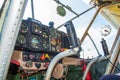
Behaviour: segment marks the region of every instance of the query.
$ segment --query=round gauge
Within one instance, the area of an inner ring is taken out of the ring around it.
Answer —
[[[20,30],[22,33],[26,33],[28,30],[28,26],[24,23],[22,23],[20,29]]]
[[[51,40],[51,44],[53,45],[57,45],[55,44],[57,43],[55,38],[52,38]]]
[[[46,32],[43,32],[42,34],[43,38],[46,38],[44,39],[48,38],[48,36]]]
[[[52,47],[52,51],[55,51],[56,50],[55,47]]]
[[[63,44],[62,43],[61,39],[57,39],[57,44],[59,45]]]
[[[34,49],[38,49],[40,44],[40,40],[36,37],[32,37],[31,42],[30,40],[31,47],[36,48]]]
[[[17,41],[18,39],[18,43],[23,44],[27,43],[26,42],[26,40],[25,36],[21,35],[19,35]]]
[[[32,23],[32,31],[36,33],[41,33],[40,25],[36,23]]]
[[[47,41],[44,40],[43,43],[43,47],[46,49],[50,48],[49,47],[49,43],[48,45]]]
[[[56,46],[56,49],[59,53],[61,49],[61,47],[60,46]]]

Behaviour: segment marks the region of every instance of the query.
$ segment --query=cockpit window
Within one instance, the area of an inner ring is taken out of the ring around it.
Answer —
[[[53,21],[55,23],[54,26],[56,28],[63,24],[67,21],[68,21],[74,17],[88,9],[94,5],[89,5],[90,1],[91,0],[75,0],[77,1],[72,0],[68,1],[62,0],[59,1],[63,4],[67,6],[66,7],[74,11],[75,13],[72,12],[65,8],[66,12],[66,15],[64,17],[59,15],[58,14],[56,10],[59,5],[60,7],[60,4],[55,2],[55,1],[50,0],[38,1],[40,0],[35,0],[34,3],[35,4],[34,7],[34,13],[35,19],[39,20],[43,23],[47,25],[49,24],[49,21]],[[98,49],[100,54],[104,56],[101,43],[102,38],[104,38],[106,40],[109,50],[111,49],[112,45],[113,41],[114,43],[114,38],[111,38],[116,35],[117,31],[101,14],[98,14],[98,15],[91,27],[89,31],[88,32],[91,37],[94,41]],[[95,8],[80,16],[73,20],[72,19],[78,38],[80,38],[81,39],[84,33],[88,26],[94,15],[97,10],[98,7],[95,7]],[[84,58],[88,58],[97,57],[98,55],[98,53],[95,48],[89,37],[87,36],[85,40],[83,42],[82,46],[84,54]],[[28,6],[27,4],[26,10],[24,16],[25,19],[29,17],[31,17],[32,14],[27,12],[31,12],[30,1],[28,1]],[[59,30],[66,31],[66,29],[63,25]],[[83,57],[83,53],[81,53],[81,57]],[[88,2],[88,4],[84,3],[87,2]],[[45,3],[47,4],[42,4]],[[38,8],[39,6],[39,10]],[[48,8],[49,6],[49,10]],[[43,9],[44,7],[44,11]]]

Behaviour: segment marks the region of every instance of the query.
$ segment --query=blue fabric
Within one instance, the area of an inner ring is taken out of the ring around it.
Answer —
[[[100,80],[120,80],[120,75],[110,74],[111,75],[106,75],[101,78]]]

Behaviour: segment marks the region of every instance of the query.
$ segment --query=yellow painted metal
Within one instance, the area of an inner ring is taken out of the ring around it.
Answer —
[[[107,6],[102,9],[100,13],[114,26],[117,30],[120,28],[120,0],[101,0],[104,2],[108,2],[112,4],[108,6]],[[92,2],[97,4],[98,3],[101,1],[97,0],[92,0]]]
[[[105,7],[101,10],[101,14],[110,22],[111,22],[116,29],[119,29],[120,25],[120,3],[118,3],[116,4],[110,5]]]

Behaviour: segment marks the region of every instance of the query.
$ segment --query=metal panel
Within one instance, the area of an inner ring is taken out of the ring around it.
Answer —
[[[27,1],[28,0],[10,0],[9,10],[7,12],[7,16],[6,14],[5,19],[2,32],[1,35],[0,50],[0,66],[1,64],[0,69],[0,80],[6,80],[6,76],[7,74],[10,62],[10,61],[14,47],[18,33],[19,29],[23,16],[23,15]]]

